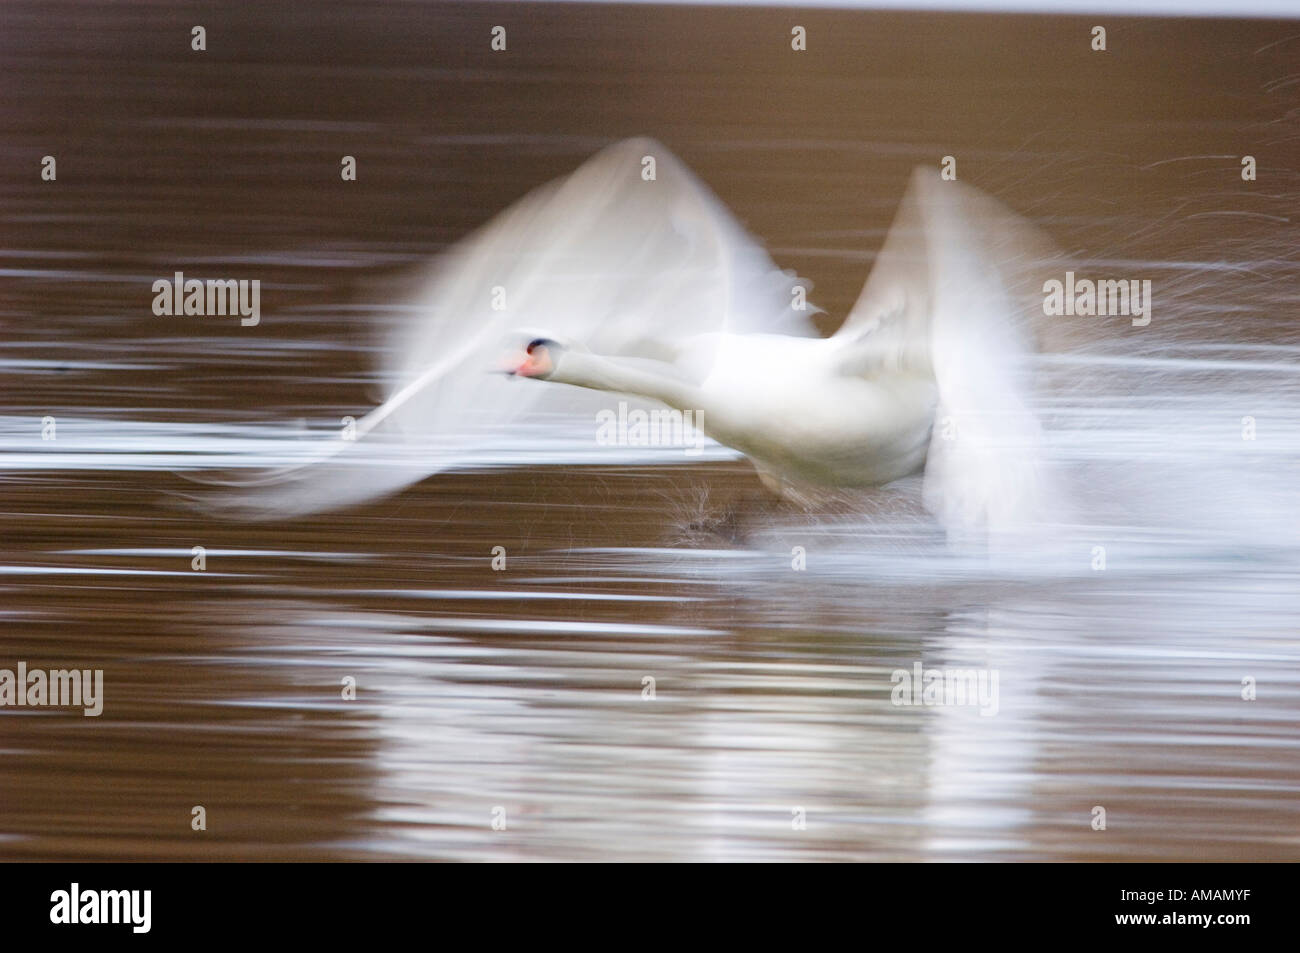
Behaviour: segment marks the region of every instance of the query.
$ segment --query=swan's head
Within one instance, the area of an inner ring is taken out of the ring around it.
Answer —
[[[523,345],[522,351],[510,357],[506,366],[506,375],[545,380],[555,376],[566,353],[576,348],[573,343],[545,335],[539,332],[529,332],[527,343]]]
[[[532,340],[525,345],[522,357],[514,368],[507,372],[516,376],[546,379],[552,375],[556,369],[556,363],[562,353],[562,346],[550,338],[540,337]]]

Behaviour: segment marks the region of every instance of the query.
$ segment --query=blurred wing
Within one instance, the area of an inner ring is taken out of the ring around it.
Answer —
[[[651,139],[631,139],[604,149],[567,177],[535,190],[439,258],[392,342],[389,386],[383,404],[358,423],[355,443],[334,442],[312,466],[269,475],[259,490],[239,494],[243,510],[279,514],[327,509],[389,493],[441,470],[468,464],[485,434],[516,425],[526,412],[602,408],[611,399],[594,392],[500,375],[504,355],[522,343],[513,332],[522,328],[581,341],[598,354],[667,357],[673,340],[708,331],[814,334],[808,315],[791,306],[796,276],[779,270],[713,194],[670,151]],[[382,451],[383,438],[400,436],[401,452]]]
[[[844,372],[872,376],[895,371],[913,372],[928,377],[932,371],[929,339],[933,306],[929,225],[922,193],[927,192],[920,168],[913,175],[858,300],[832,339],[842,344]]]
[[[939,402],[925,474],[924,502],[952,534],[1009,534],[1029,527],[1057,504],[1044,463],[1041,429],[1034,413],[1028,362],[1034,351],[1035,311],[1041,316],[1042,283],[1059,261],[1054,247],[1034,227],[990,197],[957,182],[941,180],[936,170],[916,169],[861,297],[835,338],[844,340],[846,363],[866,375],[894,372],[934,375]]]

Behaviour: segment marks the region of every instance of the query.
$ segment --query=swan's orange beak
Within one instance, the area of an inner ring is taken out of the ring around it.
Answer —
[[[506,355],[502,360],[500,367],[500,372],[510,376],[515,376],[520,374],[532,358],[523,351],[519,351]]]
[[[518,352],[508,357],[505,364],[504,370],[507,375],[522,377],[533,377],[549,373],[552,369],[552,364],[546,347],[538,346],[533,349],[532,353]]]

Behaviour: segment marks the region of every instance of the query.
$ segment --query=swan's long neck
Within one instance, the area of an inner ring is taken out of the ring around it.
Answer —
[[[649,397],[681,410],[699,406],[699,388],[678,379],[671,372],[658,373],[651,368],[617,359],[580,351],[568,351],[549,380],[600,390]]]

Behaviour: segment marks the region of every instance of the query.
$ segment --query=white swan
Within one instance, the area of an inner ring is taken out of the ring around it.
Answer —
[[[646,397],[693,415],[710,437],[749,456],[766,484],[780,492],[787,482],[836,487],[875,486],[914,473],[926,459],[936,401],[934,378],[907,368],[876,368],[868,375],[858,363],[858,342],[834,338],[824,340],[771,334],[714,332],[665,343],[671,354],[669,361],[637,361],[593,354],[580,343],[543,337],[532,340],[511,374],[594,389]]]
[[[930,170],[916,170],[861,296],[841,328],[830,338],[818,338],[796,277],[779,269],[714,196],[662,144],[637,138],[607,147],[567,177],[531,193],[441,258],[393,342],[392,386],[384,403],[358,423],[356,443],[336,442],[311,466],[276,472],[239,496],[245,507],[275,515],[324,509],[384,494],[460,462],[459,453],[485,428],[515,424],[526,413],[550,405],[583,406],[563,384],[648,398],[701,414],[708,435],[748,455],[772,488],[814,484],[852,487],[887,483],[925,467],[925,503],[950,529],[995,529],[1031,521],[1043,497],[1038,428],[1025,397],[1023,358],[1032,347],[1020,291],[1041,286],[1040,269],[1051,262],[1050,249],[1027,224],[990,198]],[[375,467],[366,448],[386,432],[429,451],[417,465]],[[525,349],[503,374],[490,374],[511,346]],[[652,157],[655,176],[642,175]]]

